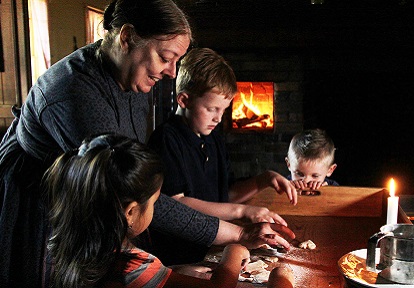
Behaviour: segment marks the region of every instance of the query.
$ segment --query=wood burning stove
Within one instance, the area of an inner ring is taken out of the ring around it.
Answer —
[[[238,92],[232,102],[232,130],[265,130],[273,131],[274,125],[274,82],[237,82]]]

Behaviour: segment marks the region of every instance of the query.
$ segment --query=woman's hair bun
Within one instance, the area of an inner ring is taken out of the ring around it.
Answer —
[[[114,0],[107,6],[104,12],[103,23],[103,28],[108,31],[112,29],[112,25],[111,24],[114,18],[113,19],[113,14],[115,10],[117,0]]]

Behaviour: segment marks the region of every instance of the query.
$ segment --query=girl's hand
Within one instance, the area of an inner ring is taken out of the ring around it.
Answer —
[[[293,271],[290,267],[286,265],[287,266],[282,266],[274,268],[271,272],[269,278],[267,286],[269,288],[293,288],[294,286],[294,276]]]
[[[235,268],[239,272],[245,268],[246,266],[250,261],[250,253],[248,249],[244,246],[239,244],[230,244],[225,247],[223,251],[223,255],[222,259],[219,263],[226,263],[231,266],[236,265]]]
[[[240,244],[230,244],[226,246],[223,251],[223,255],[222,259],[226,258],[226,259],[236,255],[241,257],[241,261],[240,264],[241,266],[243,261],[244,262],[248,260],[249,261],[250,261],[250,253],[248,249],[244,246]]]

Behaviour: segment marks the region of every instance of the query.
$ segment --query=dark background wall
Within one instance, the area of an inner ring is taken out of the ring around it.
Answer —
[[[299,81],[303,120],[301,128],[325,128],[333,138],[337,147],[337,158],[338,168],[333,175],[343,185],[384,187],[391,176],[397,180],[397,193],[414,194],[414,151],[413,147],[414,85],[414,13],[412,1],[326,1],[321,5],[312,5],[307,1],[224,1],[183,1],[182,5],[192,19],[195,30],[195,37],[199,46],[213,48],[231,61],[239,80],[246,81],[249,76],[240,67],[240,59],[253,54],[262,59],[298,59],[301,68]],[[278,133],[276,126],[277,141],[291,135]],[[275,74],[280,75],[283,68],[274,67]],[[290,133],[299,129],[295,127]],[[277,148],[284,150],[286,146]]]

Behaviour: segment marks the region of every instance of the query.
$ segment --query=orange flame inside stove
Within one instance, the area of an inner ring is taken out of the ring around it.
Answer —
[[[274,122],[273,114],[274,100],[274,88],[272,82],[237,82],[239,92],[236,95],[233,100],[232,118],[233,124],[233,128],[246,129],[250,128],[269,129],[273,128]]]

